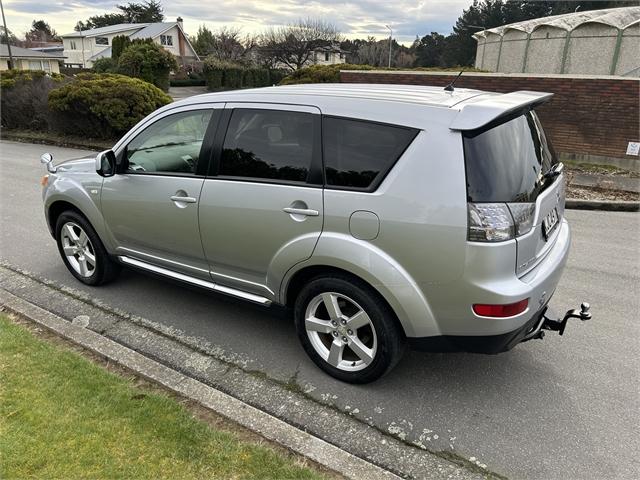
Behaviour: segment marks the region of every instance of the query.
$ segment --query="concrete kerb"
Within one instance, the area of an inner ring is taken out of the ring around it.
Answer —
[[[596,200],[590,200],[574,199],[568,198],[566,201],[566,208],[570,209],[585,210],[619,211],[634,212],[640,211],[640,202],[634,201],[618,201]]]
[[[250,405],[155,361],[133,350],[92,331],[68,321],[0,288],[0,304],[10,311],[24,317],[64,338],[178,394],[188,398],[224,417],[284,447],[350,479],[400,479],[396,475],[345,451],[323,440],[290,425]]]

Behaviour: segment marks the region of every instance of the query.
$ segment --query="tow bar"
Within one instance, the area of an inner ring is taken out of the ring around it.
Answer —
[[[580,310],[576,309],[573,309],[566,312],[562,320],[550,317],[551,311],[547,309],[544,313],[538,326],[522,340],[523,342],[534,339],[543,339],[545,334],[544,330],[556,331],[562,336],[566,328],[567,323],[570,318],[576,318],[585,321],[591,320],[590,305],[584,301],[581,305]]]
[[[566,312],[564,317],[561,321],[558,319],[549,318],[545,315],[543,316],[544,320],[542,324],[542,329],[554,331],[558,331],[559,335],[563,335],[568,321],[571,318],[576,318],[582,321],[587,321],[591,319],[590,306],[587,302],[583,302],[580,307],[580,311],[573,309]]]

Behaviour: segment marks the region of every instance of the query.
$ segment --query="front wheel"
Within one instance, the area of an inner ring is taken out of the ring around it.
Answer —
[[[108,282],[116,276],[121,268],[109,256],[92,226],[83,216],[74,211],[66,211],[60,215],[56,223],[56,238],[60,254],[66,266],[76,279],[85,284],[95,286]]]
[[[297,333],[306,352],[319,367],[332,376],[348,383],[367,383],[377,379],[392,369],[400,359],[404,350],[404,337],[392,311],[376,292],[358,279],[346,277],[321,277],[313,279],[302,289],[295,302],[294,313]]]

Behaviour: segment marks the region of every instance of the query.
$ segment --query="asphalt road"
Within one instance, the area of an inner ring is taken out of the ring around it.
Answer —
[[[8,142],[0,142],[0,259],[62,284],[90,293],[96,298],[121,309],[173,327],[188,335],[208,340],[236,358],[242,358],[247,368],[263,371],[276,378],[286,379],[295,374],[314,396],[398,436],[424,444],[435,450],[451,450],[487,465],[489,469],[512,478],[568,479],[640,477],[640,360],[639,324],[640,296],[640,215],[635,213],[567,211],[574,235],[570,261],[551,304],[557,311],[575,307],[584,299],[592,303],[593,321],[571,324],[562,338],[551,333],[542,341],[527,342],[507,353],[495,356],[464,354],[430,354],[410,352],[390,375],[371,385],[353,386],[341,383],[321,373],[306,356],[296,340],[293,325],[281,311],[257,308],[125,270],[117,282],[101,288],[82,287],[65,269],[45,225],[42,211],[39,179],[45,172],[38,159],[42,151],[51,151],[57,161],[83,155],[83,151]]]

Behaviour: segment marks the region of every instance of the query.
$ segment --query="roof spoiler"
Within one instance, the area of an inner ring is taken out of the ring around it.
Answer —
[[[453,130],[474,130],[482,127],[504,116],[507,116],[521,110],[530,110],[545,102],[549,101],[554,93],[537,92],[533,91],[518,91],[501,95],[493,95],[478,101],[473,101],[464,104],[454,119],[449,128]]]

